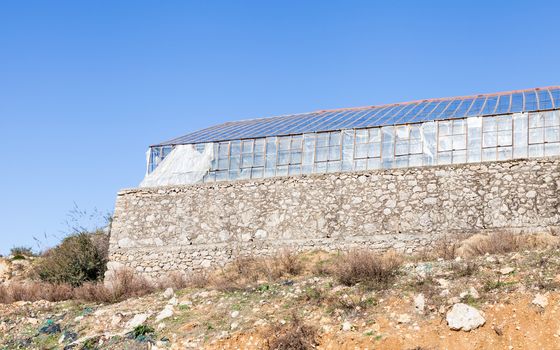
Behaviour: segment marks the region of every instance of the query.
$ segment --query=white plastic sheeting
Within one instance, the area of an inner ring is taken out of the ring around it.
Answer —
[[[212,144],[206,144],[202,152],[197,151],[194,145],[176,145],[173,149],[161,162],[154,171],[146,175],[143,181],[141,182],[140,187],[150,187],[172,185],[181,185],[198,183],[202,182],[204,177],[210,169],[214,155],[214,149]]]

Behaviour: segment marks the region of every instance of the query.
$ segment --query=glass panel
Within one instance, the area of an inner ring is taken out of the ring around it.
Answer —
[[[297,150],[292,150],[290,164],[298,164],[302,162],[302,155],[301,151]]]
[[[316,143],[317,147],[323,147],[328,146],[329,142],[329,134],[327,133],[321,133],[316,135]]]
[[[395,159],[395,166],[399,168],[406,167],[408,166],[408,155],[404,155],[406,156],[396,156]]]
[[[279,139],[279,150],[289,150],[291,145],[291,138],[289,137],[282,137],[280,138]]]
[[[334,172],[340,172],[341,170],[341,162],[339,161],[336,161],[332,162],[328,162],[327,165],[327,172],[331,173]]]
[[[228,177],[227,175],[227,171],[216,171],[216,181],[226,181]]]
[[[262,178],[264,175],[264,169],[262,168],[254,168],[252,169],[251,178]]]
[[[560,141],[560,127],[548,127],[546,128],[545,129],[545,141],[548,142],[556,142]]]
[[[451,135],[452,133],[452,125],[450,121],[440,121],[442,122],[438,122],[439,126],[439,134],[440,136],[444,136]]]
[[[453,165],[454,164],[466,163],[467,159],[465,150],[461,150],[457,151],[453,151],[452,158]]]
[[[495,132],[484,132],[483,135],[483,147],[493,147],[497,146],[497,132],[493,131]]]
[[[370,143],[369,145],[368,152],[368,156],[371,157],[380,157],[381,155],[381,144],[377,142],[375,143]]]
[[[243,141],[242,146],[242,152],[245,153],[251,153],[253,150],[253,141],[251,140],[245,141]]]
[[[238,157],[233,157],[231,158],[230,159],[230,164],[229,168],[232,169],[239,169],[240,167],[240,158]]]
[[[409,156],[409,166],[413,167],[422,166],[422,164],[423,156],[420,154],[414,154]]]
[[[511,130],[507,130],[505,131],[498,131],[497,136],[497,141],[499,146],[505,146],[512,145],[512,134]]]
[[[355,158],[366,158],[368,155],[368,144],[357,144],[355,150]]]
[[[290,160],[290,152],[286,150],[282,150],[278,152],[278,164],[281,165],[285,165],[289,164]]]
[[[397,141],[395,147],[395,155],[403,155],[408,154],[408,141]]]
[[[223,158],[218,160],[218,169],[223,170],[228,169],[229,161],[229,159],[227,158]]]
[[[251,169],[241,169],[239,175],[239,179],[243,180],[250,179],[251,173]]]
[[[544,128],[532,128],[534,129],[529,129],[529,144],[542,143],[544,142]]]
[[[528,149],[529,157],[542,157],[544,154],[544,144],[536,144],[534,145],[529,145]]]
[[[265,163],[264,155],[261,153],[257,154],[255,154],[254,159],[254,163],[253,163],[255,167],[262,167],[266,164]]]
[[[242,166],[243,168],[252,167],[253,163],[253,155],[251,154],[244,154],[242,157]]]
[[[440,136],[439,141],[439,150],[440,152],[444,151],[448,151],[452,150],[452,137],[450,136]]]
[[[340,160],[341,154],[340,154],[341,152],[340,145],[336,146],[333,146],[329,147],[329,160]]]
[[[216,181],[216,173],[214,172],[210,172],[205,176],[204,181],[205,182],[212,182]]]
[[[482,123],[482,127],[484,132],[491,131],[496,131],[497,129],[496,117],[486,117],[482,119],[483,125]]]
[[[556,156],[560,155],[560,143],[546,143],[544,149],[544,155],[547,156]]]
[[[382,156],[385,160],[390,161],[391,165],[394,155],[394,145],[393,140],[394,142],[393,131],[393,127],[383,127],[382,130],[382,137],[383,141],[382,148]],[[384,161],[384,165],[383,166],[384,168],[389,164]]]
[[[354,163],[354,170],[357,171],[362,171],[366,170],[366,166],[367,166],[366,160],[356,160]]]
[[[453,149],[456,150],[461,149],[465,149],[466,147],[466,137],[463,133],[462,135],[454,135],[452,140],[453,144]]]
[[[286,165],[279,165],[276,170],[276,175],[279,176],[287,176],[288,174],[288,166]]]
[[[557,112],[547,112],[543,113],[544,123],[545,126],[556,126],[560,125],[560,112],[556,111]]]
[[[254,152],[257,153],[263,153],[265,150],[265,140],[263,139],[257,139],[259,140],[255,140],[254,148]]]
[[[458,119],[453,121],[453,134],[457,135],[458,134],[465,134],[466,130],[466,120],[464,119]]]
[[[369,133],[367,129],[361,129],[355,131],[355,142],[358,143],[364,143],[368,142],[369,137]]]
[[[337,146],[341,144],[341,136],[340,132],[331,132],[330,135],[330,140],[329,144],[332,146]]]
[[[484,148],[482,152],[482,161],[495,161],[496,159],[496,148]]]
[[[220,158],[225,157],[227,157],[229,153],[229,143],[227,142],[223,143],[220,143],[219,146],[219,154]]]
[[[418,154],[422,153],[423,150],[422,143],[420,140],[411,140],[409,146],[409,153],[412,154]]]
[[[529,126],[530,128],[539,127],[543,127],[544,125],[544,119],[541,113],[532,113],[530,114],[529,115]]]
[[[300,165],[290,165],[289,170],[289,175],[300,175],[301,173],[301,169]]]
[[[423,155],[424,153],[423,161],[423,165],[430,165],[435,164],[435,156],[437,151],[436,130],[437,130],[436,126],[436,122],[427,122],[422,124],[421,131],[424,140],[423,145]]]
[[[316,150],[316,157],[315,155],[316,162],[323,162],[328,160],[328,147],[318,147]]]
[[[550,95],[547,90],[539,90],[538,93],[539,101],[539,105],[540,109],[549,109],[553,108],[551,98],[550,100]]]
[[[309,134],[304,136],[304,145],[303,164],[313,164],[314,158],[315,148],[314,150],[315,144],[315,135],[311,134]]]
[[[367,169],[369,170],[380,169],[381,167],[381,162],[380,158],[371,158],[367,160]]]
[[[499,147],[498,150],[498,160],[507,160],[512,159],[512,147]]]
[[[482,152],[480,148],[472,148],[467,151],[467,160],[469,163],[472,162],[480,162],[481,160],[481,152]]]
[[[313,173],[313,165],[303,165],[302,168],[302,173],[305,174],[309,174]]]
[[[447,164],[451,164],[452,154],[449,150],[448,152],[439,152],[438,155],[438,164],[442,165]]]
[[[274,177],[275,175],[275,173],[276,169],[274,168],[266,168],[265,171],[265,177]]]
[[[512,120],[511,116],[500,116],[496,117],[496,124],[497,130],[511,130],[512,128]]]
[[[381,142],[381,129],[379,128],[375,128],[373,129],[369,129],[369,142]]]

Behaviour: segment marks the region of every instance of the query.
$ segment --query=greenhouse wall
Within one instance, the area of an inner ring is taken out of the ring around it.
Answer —
[[[231,141],[193,145],[201,154],[209,144],[214,149],[212,162],[202,182],[228,181],[308,174],[314,174],[371,170],[495,161],[560,155],[560,110],[552,111],[466,118],[363,129],[355,129]],[[148,173],[152,173],[173,150],[173,146],[151,147],[148,162]]]

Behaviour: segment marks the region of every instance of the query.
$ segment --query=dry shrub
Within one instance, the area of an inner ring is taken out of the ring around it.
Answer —
[[[120,271],[115,274],[115,278],[110,284],[106,285],[100,282],[87,282],[78,287],[74,287],[68,284],[57,284],[46,282],[35,281],[15,282],[0,285],[0,303],[10,303],[18,301],[32,301],[45,300],[53,302],[74,299],[91,302],[102,302],[111,303],[123,300],[127,298],[145,295],[154,291],[154,287],[144,279],[135,275],[129,271]]]
[[[137,275],[129,269],[119,269],[112,272],[112,276],[105,284],[101,282],[88,282],[74,289],[74,298],[82,301],[93,302],[99,302],[112,303],[124,300],[130,298],[143,296],[152,293],[157,289],[155,285],[151,283],[143,277]]]
[[[267,342],[267,348],[271,350],[283,350],[287,349],[296,350],[304,350],[313,349],[318,345],[316,328],[305,324],[294,312],[291,322],[277,329],[272,331]]]
[[[462,242],[459,252],[462,257],[469,257],[490,254],[502,254],[531,249],[541,249],[558,247],[560,238],[547,233],[543,234],[515,234],[509,231],[501,231],[483,235],[475,235]]]
[[[353,250],[341,256],[334,267],[333,273],[336,279],[343,285],[351,286],[360,283],[368,287],[378,289],[382,289],[386,287],[396,275],[402,262],[402,258],[394,252],[389,252],[382,255],[378,253],[368,250]]]
[[[220,271],[211,278],[211,282],[216,289],[221,290],[237,290],[246,288],[261,280],[274,281],[286,276],[297,276],[303,272],[303,265],[299,257],[289,250],[284,250],[271,257],[260,257],[242,256],[235,259],[227,266]]]
[[[286,276],[295,276],[300,275],[303,271],[303,264],[298,256],[289,250],[283,250],[273,256],[269,264],[269,272],[274,280]]]
[[[444,235],[424,249],[415,257],[417,261],[426,261],[435,260],[439,258],[446,260],[452,260],[461,255],[461,250],[462,242],[466,239],[472,235],[468,233],[462,234]]]
[[[203,288],[208,286],[210,282],[210,279],[207,273],[203,271],[196,271],[198,272],[193,272],[188,275],[187,276],[187,286],[194,288]]]
[[[34,301],[45,300],[53,302],[71,299],[73,295],[73,291],[72,287],[66,284],[55,285],[55,284],[31,281],[20,283],[15,282],[7,284],[0,285],[0,303],[10,303],[20,301]]]

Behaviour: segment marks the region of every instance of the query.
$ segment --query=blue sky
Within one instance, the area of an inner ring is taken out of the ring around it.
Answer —
[[[0,180],[0,253],[5,253],[14,245],[36,246],[34,236],[46,245],[53,244],[69,230],[65,222],[75,203],[84,211],[112,211],[118,189],[137,186],[144,174],[146,147],[152,144],[224,121],[324,109],[389,103],[416,99],[482,93],[559,84],[558,16],[560,5],[557,1],[210,1],[21,1],[0,2],[0,145],[3,153]]]

